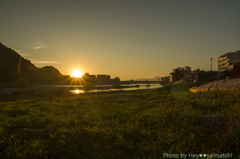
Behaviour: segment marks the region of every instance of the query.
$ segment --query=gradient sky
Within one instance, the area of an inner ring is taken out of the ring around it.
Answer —
[[[149,1],[137,0],[133,1],[121,0],[116,1],[110,0],[96,0],[82,1],[60,0],[56,1],[42,0],[35,1],[31,0],[2,0],[0,7],[0,42],[8,47],[12,48],[25,58],[30,60],[38,67],[49,65],[56,67],[62,74],[71,75],[73,68],[79,68],[84,72],[88,72],[91,74],[109,74],[112,78],[118,76],[121,80],[125,80],[141,78],[151,78],[157,76],[168,76],[173,69],[182,66],[189,66],[193,69],[199,69],[209,71],[211,68],[210,58],[213,58],[213,70],[217,70],[217,58],[222,54],[240,49],[240,14],[239,10],[240,0],[203,0],[199,1],[187,0],[161,0]]]

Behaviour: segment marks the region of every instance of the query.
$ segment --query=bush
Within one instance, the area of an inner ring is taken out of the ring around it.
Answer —
[[[21,77],[17,79],[16,84],[17,87],[22,89],[23,92],[25,90],[28,89],[29,85],[29,82],[27,78]]]
[[[233,66],[233,70],[232,70],[234,75],[240,75],[240,62],[238,62]]]

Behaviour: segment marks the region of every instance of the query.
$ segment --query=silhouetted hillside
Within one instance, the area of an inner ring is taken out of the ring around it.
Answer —
[[[22,76],[26,77],[30,80],[35,81],[40,81],[53,80],[62,77],[61,73],[55,68],[52,66],[46,66],[42,68],[38,68],[34,65],[32,64],[30,60],[25,59],[22,57],[16,52],[10,48],[8,48],[1,43],[0,44],[0,80],[15,80],[18,76]]]

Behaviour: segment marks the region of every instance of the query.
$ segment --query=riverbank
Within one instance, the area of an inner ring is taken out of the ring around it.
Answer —
[[[71,94],[66,91],[49,91],[43,90],[20,93],[15,93],[4,96],[5,100],[0,102],[0,128],[1,133],[0,144],[0,158],[96,158],[162,158],[164,153],[186,154],[191,153],[199,154],[210,153],[228,153],[232,154],[232,158],[236,158],[240,155],[238,151],[239,147],[239,120],[240,116],[239,109],[239,105],[240,91],[223,91],[200,93],[193,94],[188,92],[184,89],[178,88],[181,92],[175,91],[168,91],[164,88],[150,90],[146,90],[114,92],[81,94]]]

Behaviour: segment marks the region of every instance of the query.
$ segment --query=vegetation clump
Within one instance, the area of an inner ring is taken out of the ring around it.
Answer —
[[[25,90],[28,89],[29,85],[29,82],[27,78],[23,77],[19,77],[16,82],[16,85],[17,87],[22,89],[23,92]]]

